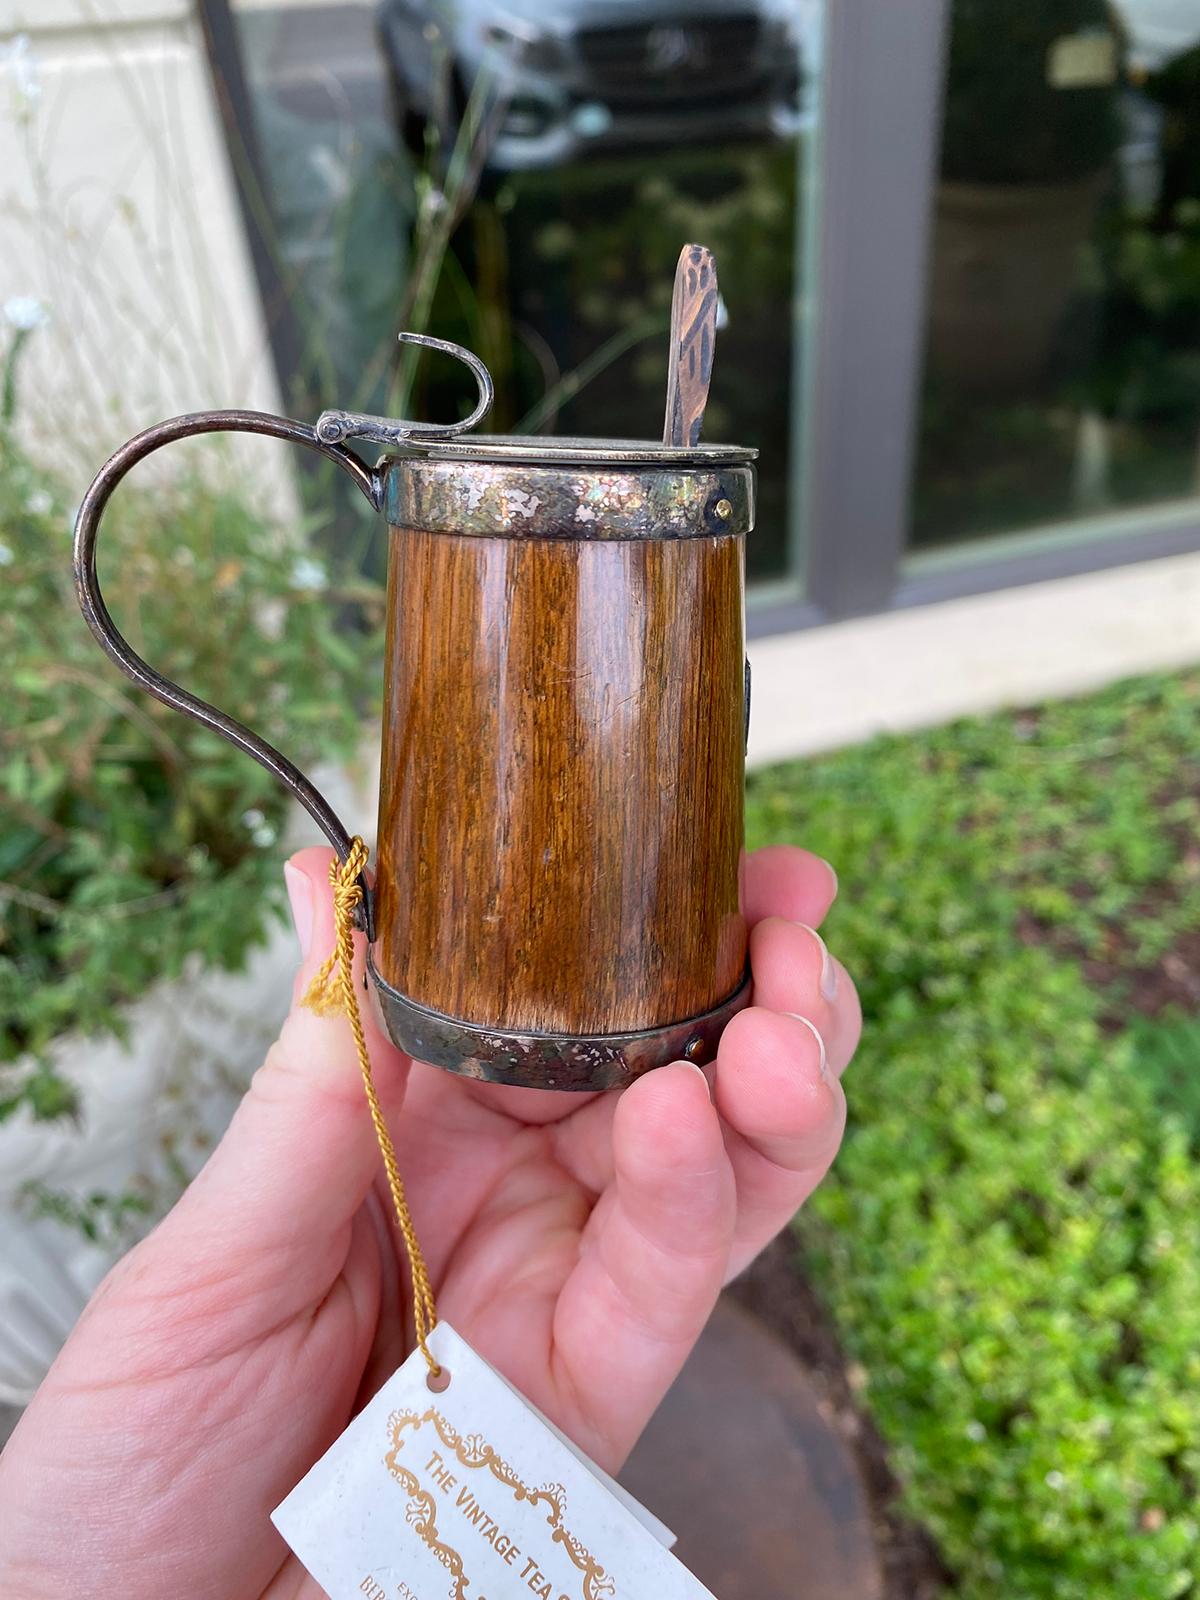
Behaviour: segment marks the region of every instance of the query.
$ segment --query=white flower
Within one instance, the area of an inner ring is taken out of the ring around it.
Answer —
[[[48,515],[53,509],[53,498],[47,490],[40,488],[33,491],[28,497],[25,504],[26,511],[35,516],[41,516]]]
[[[254,845],[264,848],[274,843],[277,837],[278,830],[259,808],[253,807],[244,812],[241,819],[243,824],[249,832]]]
[[[18,112],[28,111],[40,96],[41,86],[37,60],[32,47],[32,42],[27,34],[19,34],[6,46],[0,47],[0,70],[6,73],[12,80]]]
[[[15,559],[14,553],[10,547],[4,544],[0,543],[0,567],[11,565]]]
[[[444,191],[435,185],[430,185],[423,198],[423,208],[428,218],[433,219],[441,216],[449,207],[449,201]]]
[[[17,295],[6,300],[3,307],[4,318],[16,330],[24,332],[32,331],[49,321],[49,315],[44,305],[33,295]]]
[[[291,573],[291,583],[295,589],[318,591],[327,588],[328,578],[324,566],[318,561],[309,557],[301,557],[294,563]]]

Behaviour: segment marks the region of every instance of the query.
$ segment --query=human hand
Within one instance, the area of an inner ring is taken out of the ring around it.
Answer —
[[[0,1593],[15,1600],[81,1595],[94,1599],[315,1600],[322,1594],[270,1527],[269,1514],[412,1348],[404,1271],[348,1024],[295,1006],[216,1152],[167,1218],[103,1282],[0,1458]],[[727,1025],[714,1069],[678,1063],[645,1076],[619,1095],[577,1096],[480,1084],[407,1060],[365,1019],[372,1062],[442,1316],[604,1468],[618,1468],[697,1339],[719,1291],[785,1223],[825,1174],[840,1141],[846,1108],[838,1077],[856,1047],[861,1018],[851,980],[814,933],[837,891],[829,866],[800,850],[776,846],[749,856],[745,875],[755,1002]],[[304,850],[287,874],[303,956],[297,999],[334,944],[327,850]]]

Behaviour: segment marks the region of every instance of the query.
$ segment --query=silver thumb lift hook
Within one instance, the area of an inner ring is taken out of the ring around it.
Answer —
[[[478,402],[469,416],[455,423],[439,424],[386,418],[341,410],[325,410],[318,419],[314,429],[318,437],[325,444],[339,444],[348,439],[359,439],[387,445],[402,444],[409,440],[432,440],[452,438],[474,427],[490,411],[494,398],[494,385],[488,369],[474,353],[450,341],[410,332],[401,332],[398,336],[399,342],[436,350],[455,357],[470,369],[477,381]]]

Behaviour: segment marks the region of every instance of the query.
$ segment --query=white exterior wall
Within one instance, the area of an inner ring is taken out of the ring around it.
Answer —
[[[278,410],[279,399],[261,306],[201,37],[190,0],[0,0],[0,31],[9,70],[0,70],[0,300],[32,295],[47,306],[51,321],[27,344],[20,385],[21,431],[91,468],[131,432],[176,412],[232,405]],[[22,33],[29,38],[37,89],[30,99],[12,71],[11,41]],[[272,476],[283,467],[279,447],[239,446]]]

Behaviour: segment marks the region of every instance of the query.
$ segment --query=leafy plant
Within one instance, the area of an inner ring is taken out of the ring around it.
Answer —
[[[1192,1593],[1200,1579],[1200,1528],[1194,1504],[1200,1457],[1200,1179],[1194,1160],[1195,1017],[1141,1021],[1132,1005],[1152,1003],[1151,978],[1177,969],[1197,927],[1200,674],[1131,682],[1088,700],[972,722],[757,775],[750,785],[750,841],[796,837],[836,862],[843,885],[830,936],[860,979],[867,1025],[848,1079],[851,1131],[832,1176],[805,1214],[800,1236],[850,1354],[867,1375],[866,1399],[889,1442],[910,1508],[937,1537],[964,1600],[1134,1599]]]
[[[1104,296],[1096,350],[1082,383],[1074,384],[1081,398],[1118,422],[1151,425],[1162,431],[1178,465],[1166,473],[1161,458],[1153,462],[1159,482],[1149,489],[1151,494],[1188,493],[1194,486],[1194,468],[1190,448],[1198,418],[1197,393],[1200,365],[1200,198],[1182,198],[1165,216],[1132,207],[1108,212],[1093,246],[1095,280]]]
[[[1178,1012],[1161,1018],[1136,1020],[1129,1035],[1134,1070],[1146,1080],[1149,1091],[1157,1103],[1170,1109],[1179,1119],[1189,1135],[1193,1157],[1200,1149],[1200,1016]]]
[[[10,1064],[0,1086],[0,1117],[23,1101],[40,1114],[56,1114],[69,1104],[68,1092],[46,1065],[45,1048],[62,1030],[119,1030],[123,1005],[158,979],[181,974],[190,955],[219,968],[238,967],[277,905],[278,845],[286,803],[278,784],[243,753],[132,689],[101,657],[79,614],[71,587],[68,487],[30,460],[14,439],[9,416],[0,431],[0,557],[5,595],[0,614],[0,657],[5,663],[5,693],[0,704],[0,1063]],[[209,456],[172,482],[122,486],[106,519],[101,575],[113,614],[141,654],[279,744],[303,765],[345,757],[356,748],[363,698],[376,679],[372,638],[346,638],[348,606],[378,621],[378,594],[358,578],[340,583],[303,540],[287,536],[255,510],[233,472]]]

